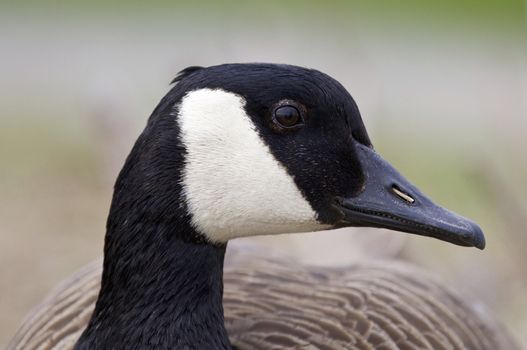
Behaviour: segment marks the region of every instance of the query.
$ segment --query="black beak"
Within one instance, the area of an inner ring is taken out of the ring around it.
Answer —
[[[435,204],[402,176],[399,172],[383,159],[372,149],[358,143],[356,148],[365,176],[365,182],[362,191],[356,196],[349,198],[337,198],[336,206],[343,214],[342,226],[364,226],[384,228],[432,237],[463,246],[474,246],[483,250],[485,246],[485,239],[482,231],[478,225],[471,221]]]

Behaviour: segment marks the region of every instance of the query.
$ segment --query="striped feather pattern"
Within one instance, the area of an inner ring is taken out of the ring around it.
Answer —
[[[224,279],[225,285],[224,295],[225,321],[232,342],[236,349],[386,349],[515,349],[516,345],[490,318],[478,313],[439,283],[422,272],[408,265],[393,261],[356,263],[345,268],[306,267],[287,260],[258,258],[235,250],[229,254],[225,267]],[[31,313],[8,346],[8,350],[58,350],[71,349],[87,323],[97,297],[101,271],[101,260],[89,265],[64,282],[40,305]]]

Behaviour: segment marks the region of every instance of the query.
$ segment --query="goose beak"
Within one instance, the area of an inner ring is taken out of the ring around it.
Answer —
[[[362,190],[358,195],[348,198],[337,198],[336,206],[343,214],[342,223],[338,226],[365,226],[383,228],[432,237],[458,245],[465,246],[473,246],[483,250],[485,246],[485,239],[482,231],[478,225],[469,220],[435,204],[407,180],[394,168],[377,154],[374,150],[358,143],[356,148],[365,176],[365,182]]]

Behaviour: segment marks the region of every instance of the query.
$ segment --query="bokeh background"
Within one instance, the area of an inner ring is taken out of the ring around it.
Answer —
[[[111,198],[113,182],[126,155],[153,108],[169,88],[168,84],[178,71],[189,65],[212,65],[227,62],[282,62],[317,68],[339,79],[357,100],[372,139],[378,151],[426,193],[440,203],[479,222],[487,235],[487,250],[481,251],[454,246],[430,239],[379,230],[338,231],[297,236],[262,238],[258,241],[316,264],[341,264],[357,259],[394,256],[422,266],[502,322],[523,346],[527,346],[527,72],[526,30],[527,4],[523,0],[291,1],[225,1],[219,2],[135,1],[99,1],[84,2],[0,1],[0,347],[8,341],[27,312],[59,281],[101,254],[107,212]]]

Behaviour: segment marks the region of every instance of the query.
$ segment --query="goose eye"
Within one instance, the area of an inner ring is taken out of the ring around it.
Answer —
[[[296,107],[289,105],[284,105],[286,106],[281,106],[276,109],[274,113],[274,119],[276,123],[285,128],[291,128],[303,124],[303,120],[299,111]]]

